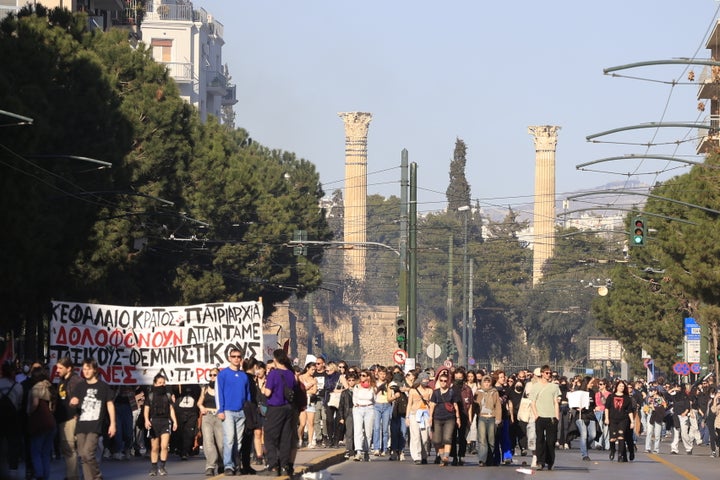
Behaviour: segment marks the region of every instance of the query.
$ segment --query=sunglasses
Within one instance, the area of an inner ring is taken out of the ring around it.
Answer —
[[[209,377],[212,378],[216,377],[218,375],[216,374],[209,374]]]
[[[544,375],[546,374],[549,375],[552,373],[550,371],[546,371],[541,373]]]
[[[241,355],[231,355],[228,357],[233,358],[241,358]]]

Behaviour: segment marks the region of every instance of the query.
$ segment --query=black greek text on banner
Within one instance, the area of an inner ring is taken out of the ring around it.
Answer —
[[[163,373],[171,384],[206,383],[209,370],[226,365],[229,350],[235,347],[240,348],[247,356],[262,359],[263,345],[262,319],[263,311],[261,302],[212,303],[187,306],[159,307],[133,307],[53,301],[50,325],[50,366],[53,370],[58,358],[69,357],[75,366],[80,366],[85,358],[93,358],[99,363],[101,380],[114,385],[150,385],[156,373]]]

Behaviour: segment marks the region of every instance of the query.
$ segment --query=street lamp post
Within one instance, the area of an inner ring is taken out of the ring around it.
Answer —
[[[467,362],[468,342],[468,314],[467,305],[468,307],[467,282],[468,278],[467,265],[468,221],[468,217],[470,210],[469,204],[458,208],[458,211],[464,213],[464,231],[463,254],[463,271],[462,294],[462,306],[463,304],[461,331],[462,333],[462,358]],[[458,360],[462,359],[459,355]]]

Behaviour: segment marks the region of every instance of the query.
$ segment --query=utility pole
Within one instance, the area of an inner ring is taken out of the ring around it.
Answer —
[[[462,340],[462,347],[461,345],[462,354],[458,356],[458,360],[463,358],[467,361],[468,351],[467,335],[468,323],[468,316],[467,305],[468,305],[467,282],[468,276],[467,263],[468,223],[468,217],[470,210],[469,204],[458,208],[464,215],[464,231],[463,254],[463,271],[462,294],[462,307],[463,305],[461,330]]]
[[[454,239],[451,233],[449,237],[448,258],[448,282],[447,291],[448,291],[446,312],[447,316],[447,340],[453,341],[453,337],[452,333],[454,328],[454,324],[453,317],[454,313],[453,304],[453,276],[454,264],[453,260],[454,248],[453,243]],[[449,352],[446,352],[446,356],[449,356]]]
[[[473,277],[474,263],[471,259],[469,263],[469,276],[468,299],[468,339],[467,362],[468,369],[470,366],[469,361],[473,356],[473,329],[475,324],[475,320],[473,312],[473,284],[474,286]]]
[[[409,294],[408,317],[409,336],[408,347],[408,355],[417,359],[418,351],[417,305],[417,165],[415,161],[410,164],[410,181],[409,226],[409,243],[408,247],[409,251]]]

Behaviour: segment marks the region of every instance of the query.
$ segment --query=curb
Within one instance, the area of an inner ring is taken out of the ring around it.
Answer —
[[[306,473],[316,472],[345,461],[345,451],[343,450],[331,452],[313,459],[308,464],[298,465],[292,477],[288,476],[281,476],[276,478],[283,479],[297,479]]]

